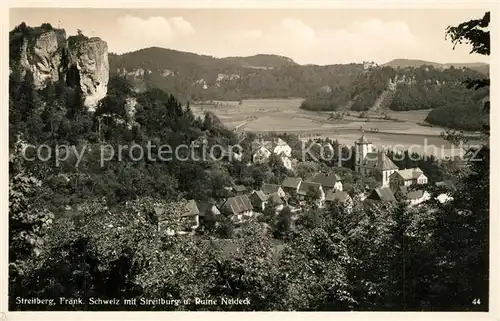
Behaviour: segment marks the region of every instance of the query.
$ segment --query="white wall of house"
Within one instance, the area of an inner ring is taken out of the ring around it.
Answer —
[[[254,163],[262,163],[266,162],[271,154],[271,153],[267,148],[263,147],[261,147],[254,153],[252,159]]]
[[[449,201],[453,200],[453,197],[452,197],[445,193],[443,193],[439,195],[435,198],[441,203],[445,203]]]
[[[321,208],[325,206],[325,201],[326,195],[322,187],[321,186],[319,187],[320,193],[320,197],[318,201],[318,206]]]
[[[277,210],[278,212],[283,210],[284,206],[285,205],[281,204],[279,206],[278,204],[275,208],[276,212]]]
[[[275,147],[274,146],[273,152],[278,155],[283,152],[287,157],[291,157],[291,151],[292,151],[290,146],[288,145],[280,145]]]
[[[416,183],[419,184],[427,184],[428,182],[428,178],[423,174],[422,174],[417,178]]]
[[[278,196],[282,198],[285,197],[285,193],[283,189],[280,187],[279,186],[277,193]]]
[[[283,157],[282,155],[281,159],[285,168],[289,169],[287,170],[292,170],[292,162],[290,158],[288,157]]]
[[[421,198],[413,200],[410,200],[410,205],[417,205],[421,203],[430,199],[431,197],[429,193],[425,191],[424,190],[423,196]]]
[[[334,190],[343,191],[343,185],[341,181],[337,181],[334,186]]]

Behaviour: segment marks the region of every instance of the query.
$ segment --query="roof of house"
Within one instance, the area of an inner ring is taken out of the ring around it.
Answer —
[[[323,187],[328,188],[333,188],[337,182],[341,180],[341,179],[338,175],[334,174],[322,173],[316,173],[312,179],[312,182],[321,184]]]
[[[319,192],[321,188],[321,184],[312,182],[304,181],[300,184],[300,185],[299,189],[297,193],[300,195],[307,195],[307,193],[310,189],[314,189]]]
[[[421,175],[423,174],[423,172],[420,168],[416,167],[417,168],[412,168],[400,170],[399,169],[397,173],[405,180],[409,180],[416,179]]]
[[[349,197],[349,195],[347,192],[343,191],[335,191],[335,192],[332,190],[328,192],[325,198],[326,201],[338,201],[342,203],[346,201]]]
[[[198,208],[197,204],[195,200],[192,199],[188,201],[186,205],[187,209],[187,212],[184,213],[180,216],[191,216],[198,215],[200,212]]]
[[[209,213],[216,214],[214,215],[220,214],[220,213],[216,206],[214,202],[204,201],[203,202],[199,202],[198,201],[197,206],[199,210],[199,215],[201,216],[205,216]]]
[[[246,191],[246,187],[243,185],[236,185],[235,187],[234,185],[234,190],[237,192],[241,192]]]
[[[363,161],[362,166],[366,168],[375,168],[383,171],[388,170],[399,169],[387,156],[385,153],[381,152],[370,152],[372,153],[367,153],[364,160]]]
[[[280,138],[279,138],[272,140],[272,147],[274,148],[278,146],[288,146],[288,144]]]
[[[284,203],[282,198],[276,193],[273,193],[268,195],[268,200],[277,205],[280,205]]]
[[[242,213],[246,211],[250,211],[254,208],[253,207],[247,195],[241,195],[239,196],[235,196],[227,199],[222,206],[225,209],[230,210],[233,214],[237,214]]]
[[[185,211],[182,212],[180,216],[185,217],[199,215],[200,212],[197,205],[196,201],[192,200],[190,200],[185,203]],[[154,209],[156,215],[161,216],[165,214],[165,208],[162,206],[155,206]],[[184,202],[180,202],[179,205],[180,205]]]
[[[272,146],[271,142],[262,140],[263,139],[255,139],[251,144],[252,152],[254,152],[257,150],[262,148],[263,147],[267,149],[271,149],[272,147]]]
[[[302,178],[298,177],[286,177],[282,183],[282,187],[289,188],[297,189],[301,183],[302,182]]]
[[[370,144],[372,143],[368,141],[364,135],[363,133],[359,139],[355,141],[355,144]]]
[[[406,197],[411,200],[416,200],[421,199],[424,195],[424,190],[416,190],[408,192]]]
[[[280,186],[275,184],[263,184],[263,185],[261,189],[265,194],[269,194],[278,192],[280,188]]]
[[[252,194],[253,197],[258,197],[259,200],[263,202],[266,201],[267,201],[268,197],[265,193],[260,190],[256,191],[255,190]],[[254,195],[256,196],[253,196]]]
[[[289,146],[285,141],[280,138],[276,138],[271,141],[266,141],[262,139],[256,139],[251,143],[252,149],[254,152],[259,149],[263,147],[269,150],[271,150],[279,146]]]
[[[377,199],[382,201],[391,202],[395,202],[396,200],[393,193],[389,187],[380,187],[373,189],[373,190],[368,197],[368,199]]]
[[[444,181],[437,182],[434,184],[438,187],[444,187],[450,190],[452,190],[456,189],[455,182],[454,184],[453,180],[446,180]]]
[[[254,155],[258,153],[260,153],[271,154],[270,150],[266,147],[265,146],[261,146],[255,149],[253,149],[253,153]]]

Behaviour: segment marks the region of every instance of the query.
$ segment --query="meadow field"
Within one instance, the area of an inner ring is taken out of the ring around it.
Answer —
[[[421,126],[430,110],[405,111],[401,112],[389,111],[387,114],[392,120],[376,119],[371,115],[369,120],[358,117],[359,113],[352,111],[342,119],[329,119],[330,113],[306,111],[299,108],[302,101],[299,97],[290,99],[260,99],[239,101],[218,101],[202,104],[192,104],[191,108],[196,116],[202,116],[206,111],[210,111],[217,115],[224,124],[231,128],[241,125],[240,130],[258,133],[269,132],[284,132],[297,134],[304,138],[315,137],[327,137],[337,140],[342,144],[351,145],[361,135],[361,129],[365,130],[365,135],[375,146],[389,148],[395,147],[400,150],[407,149],[420,153],[431,154],[440,157],[458,155],[458,150],[454,150],[450,144],[439,136],[445,130],[441,127]],[[374,128],[378,132],[371,132]]]

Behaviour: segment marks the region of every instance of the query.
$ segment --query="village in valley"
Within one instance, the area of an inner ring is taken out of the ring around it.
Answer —
[[[214,200],[188,200],[181,218],[191,223],[178,230],[168,229],[170,234],[191,234],[204,229],[204,224],[213,224],[219,216],[227,217],[236,226],[258,219],[266,213],[271,213],[277,216],[282,212],[287,212],[292,222],[298,218],[303,210],[310,208],[323,209],[333,205],[340,206],[346,213],[350,213],[355,202],[371,204],[406,202],[408,207],[416,207],[433,199],[428,189],[438,190],[434,200],[444,203],[454,199],[449,195],[456,188],[452,179],[437,181],[430,185],[428,178],[420,167],[408,168],[399,168],[387,155],[385,150],[378,150],[361,129],[361,135],[351,148],[354,164],[352,168],[342,168],[352,171],[354,175],[373,178],[376,183],[371,186],[365,185],[362,191],[350,193],[344,189],[342,175],[334,172],[340,162],[332,161],[336,150],[329,140],[309,139],[305,145],[310,144],[317,148],[315,162],[321,162],[321,156],[330,161],[329,168],[311,173],[304,178],[296,174],[301,161],[293,157],[292,147],[280,137],[272,137],[267,141],[260,134],[252,141],[249,162],[244,166],[267,165],[272,157],[290,174],[283,178],[281,182],[263,182],[259,189],[255,189],[235,181],[225,188],[229,196]],[[242,163],[243,153],[227,152],[223,160]],[[158,214],[163,211],[158,207]]]

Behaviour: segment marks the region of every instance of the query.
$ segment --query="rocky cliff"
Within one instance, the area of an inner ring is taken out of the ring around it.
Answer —
[[[99,38],[91,38],[74,41],[70,41],[68,49],[69,53],[68,78],[68,84],[76,87],[84,96],[84,103],[89,109],[94,110],[98,102],[106,96],[109,77],[108,48],[107,43]]]
[[[67,54],[66,34],[64,30],[46,30],[31,36],[22,38],[19,58],[20,72],[23,78],[28,71],[32,73],[35,88],[40,89],[44,88],[48,82],[58,82],[61,78],[64,82],[65,78],[66,68],[64,59]]]
[[[67,38],[64,29],[55,29],[48,25],[32,28],[22,24],[9,33],[10,57],[10,70],[17,73],[23,79],[28,75],[32,77],[34,88],[43,89],[50,83],[63,82],[79,91],[85,104],[91,111],[95,109],[99,100],[106,96],[109,76],[108,50],[107,43],[99,38],[88,38],[82,35],[74,36]]]

